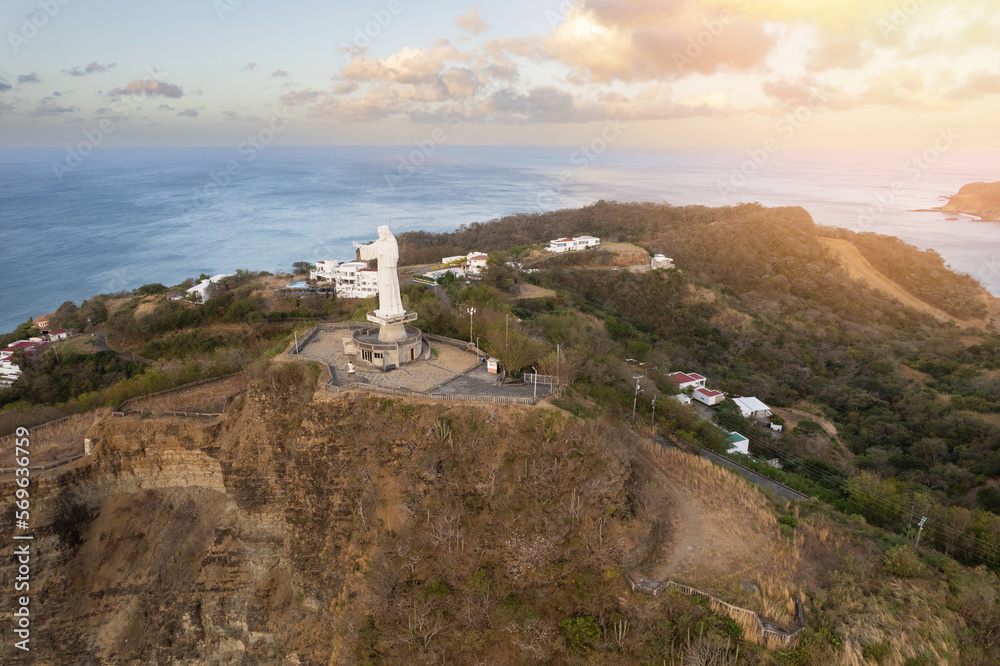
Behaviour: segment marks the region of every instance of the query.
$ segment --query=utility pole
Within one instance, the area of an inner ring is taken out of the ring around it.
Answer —
[[[473,316],[477,309],[473,307],[469,307],[467,310],[470,316],[470,345],[474,344],[473,343]]]
[[[632,378],[636,380],[636,385],[634,393],[633,412],[632,419],[634,423],[636,410],[638,393],[641,391],[640,385],[638,380],[645,377],[645,375],[640,376],[635,376]]]
[[[534,381],[533,398],[537,398],[537,380],[538,372],[536,366],[531,366],[534,374],[533,373]]]
[[[918,525],[919,529],[914,548],[917,549],[919,545],[919,542],[923,527],[927,519],[925,515],[921,519]]]
[[[556,383],[557,389],[561,382],[561,378],[559,372],[559,363],[560,349],[560,345],[561,344],[557,343],[556,371]]]
[[[655,428],[655,406],[657,397],[655,394],[652,400],[652,407],[651,426],[652,424]]]
[[[298,355],[299,351],[297,339],[297,334],[298,333],[293,330],[293,334],[295,342],[295,354]]]

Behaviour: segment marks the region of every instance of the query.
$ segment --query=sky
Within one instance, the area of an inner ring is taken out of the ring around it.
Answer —
[[[176,0],[144,3],[122,0],[7,0],[0,13],[0,146],[73,147],[82,142],[111,146],[234,145],[252,136],[292,145],[380,144],[575,145],[612,137],[625,146],[689,148],[921,149],[948,135],[962,150],[1000,150],[1000,14],[994,0],[514,0],[491,2],[392,0],[267,2],[263,0]]]

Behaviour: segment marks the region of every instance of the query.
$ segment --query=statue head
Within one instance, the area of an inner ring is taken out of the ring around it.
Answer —
[[[384,240],[392,235],[389,226],[383,225],[378,227],[377,231],[380,239]]]

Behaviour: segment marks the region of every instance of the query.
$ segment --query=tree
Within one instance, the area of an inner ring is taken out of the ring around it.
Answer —
[[[487,323],[485,333],[481,338],[481,342],[485,350],[502,364],[508,374],[518,375],[521,370],[533,362],[537,362],[544,352],[542,344],[528,337],[522,330],[516,320],[509,321],[504,317],[498,317]]]
[[[307,274],[315,267],[307,261],[297,261],[292,264],[293,268],[293,274],[298,275]]]

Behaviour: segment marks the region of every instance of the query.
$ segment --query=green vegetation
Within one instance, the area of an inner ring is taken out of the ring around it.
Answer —
[[[926,529],[921,542],[953,553],[969,562],[997,562],[1000,540],[995,493],[985,484],[1000,477],[1000,428],[977,414],[1000,413],[1000,335],[986,331],[957,336],[957,329],[904,306],[850,279],[823,244],[823,237],[844,237],[854,242],[875,267],[925,301],[960,317],[983,316],[978,285],[970,278],[949,272],[934,252],[922,252],[893,238],[818,227],[798,208],[766,209],[755,204],[718,208],[601,203],[582,209],[513,217],[461,228],[452,234],[403,234],[398,238],[403,256],[412,260],[473,247],[492,252],[515,245],[528,246],[586,229],[604,240],[627,242],[672,256],[680,270],[640,272],[551,268],[527,278],[558,293],[556,298],[512,302],[501,292],[455,293],[455,303],[470,300],[499,313],[508,310],[519,318],[526,336],[547,344],[545,372],[555,372],[553,346],[562,345],[561,372],[570,389],[559,403],[574,413],[630,418],[634,394],[633,375],[646,375],[636,409],[648,420],[652,393],[674,393],[662,376],[669,370],[693,370],[710,377],[712,387],[734,395],[755,395],[774,407],[819,404],[838,429],[837,441],[829,441],[817,422],[804,420],[777,439],[723,409],[719,422],[752,436],[757,454],[783,459],[786,469],[764,472],[858,511],[878,524],[907,534],[912,496],[920,498],[919,510],[952,526],[950,535]],[[683,422],[671,400],[657,403],[657,422],[662,429],[686,432],[700,445],[721,449],[709,434],[712,428]],[[867,504],[844,480],[877,469],[893,492],[865,485]],[[460,314],[439,310],[435,320],[467,333]],[[624,357],[650,363],[659,370],[625,366]]]

